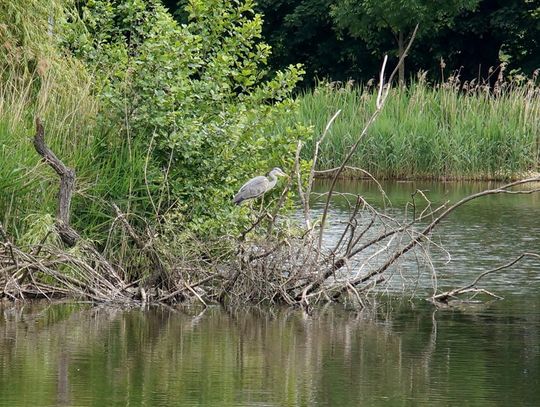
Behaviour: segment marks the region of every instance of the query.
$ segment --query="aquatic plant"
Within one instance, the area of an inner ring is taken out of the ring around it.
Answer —
[[[494,87],[484,83],[460,82],[458,77],[451,77],[443,83],[433,85],[425,82],[420,74],[418,80],[407,88],[397,87],[393,89],[388,104],[350,161],[351,166],[359,167],[380,178],[401,179],[435,178],[452,179],[502,179],[517,178],[531,171],[538,171],[540,160],[540,91],[533,78],[524,83],[506,81],[501,77]],[[338,109],[343,110],[321,147],[318,170],[327,170],[339,165],[375,104],[376,90],[372,86],[323,82],[315,90],[304,93],[298,97],[300,107],[297,116],[286,120],[297,120],[314,127],[314,134],[321,133],[329,116]],[[306,158],[314,147],[313,140],[306,148]],[[277,124],[278,128],[288,126],[287,122]],[[349,176],[359,176],[356,172]]]

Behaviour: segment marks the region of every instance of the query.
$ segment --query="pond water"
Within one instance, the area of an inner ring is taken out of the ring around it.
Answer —
[[[511,195],[503,194],[487,196],[469,202],[457,209],[438,225],[431,237],[430,256],[437,273],[437,280],[432,279],[433,271],[423,259],[416,256],[422,252],[410,253],[398,264],[399,272],[395,272],[388,285],[390,290],[401,291],[403,287],[414,287],[423,295],[430,295],[436,285],[439,289],[460,286],[470,282],[482,272],[505,264],[524,252],[540,253],[540,193],[527,195]],[[443,182],[388,182],[381,184],[389,199],[384,201],[377,185],[372,182],[341,181],[337,183],[335,191],[348,194],[361,194],[370,204],[403,222],[411,217],[411,209],[406,210],[407,203],[412,201],[411,194],[420,189],[432,203],[433,208],[447,202],[451,205],[466,196],[483,190],[496,188],[501,183]],[[540,287],[540,262],[535,259],[525,259],[512,268],[489,276],[483,283],[481,287],[503,294],[507,292],[513,294],[535,294]],[[325,239],[330,247],[339,237],[349,217],[351,196],[338,196],[333,199]],[[311,204],[314,218],[321,215],[326,196],[322,196]],[[330,182],[319,182],[314,191],[318,193],[327,192]],[[370,262],[374,268],[386,258],[382,256]],[[422,210],[422,199],[416,195],[417,213]],[[367,252],[366,257],[379,250],[381,245]],[[360,225],[367,222],[360,211]],[[380,228],[371,234],[378,235]]]
[[[253,308],[228,310],[215,306],[205,310],[195,308],[111,308],[84,304],[12,303],[0,301],[0,406],[424,406],[443,405],[498,406],[540,406],[540,266],[528,260],[490,278],[484,286],[506,298],[502,301],[437,310],[421,298],[411,302],[390,295],[382,298],[368,310],[361,311],[335,306],[317,309],[309,316],[300,309]],[[436,260],[443,284],[469,281],[481,271],[501,264],[522,251],[538,251],[540,234],[540,200],[533,196],[493,196],[472,203],[454,214],[440,226],[439,240],[452,255],[451,263]],[[398,216],[414,188],[429,189],[433,201],[455,200],[487,185],[391,183],[385,186],[393,207],[387,209]],[[355,184],[339,184],[341,191],[360,191],[371,202],[381,202],[376,188],[369,183]],[[335,219],[346,219],[347,207],[337,200],[327,238],[332,239],[340,225]],[[321,204],[315,203],[314,212],[320,211]]]
[[[22,308],[9,305],[0,306],[0,406],[378,406],[459,405],[482,406],[540,406],[540,300],[516,298],[474,308],[435,311],[429,304],[387,303],[372,313],[347,310],[335,306],[306,315],[301,310],[257,309],[226,311],[216,306],[206,310],[153,308],[125,310],[77,305],[57,305],[28,304]]]

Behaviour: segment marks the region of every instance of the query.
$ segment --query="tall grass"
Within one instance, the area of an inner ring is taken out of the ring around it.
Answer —
[[[494,88],[466,83],[459,83],[455,78],[435,87],[428,85],[421,78],[407,88],[393,88],[383,111],[351,160],[350,165],[360,167],[381,178],[463,178],[478,179],[513,178],[530,171],[538,171],[540,152],[540,89],[531,82],[520,84],[498,82]],[[324,143],[320,154],[319,169],[328,169],[339,165],[362,130],[366,120],[374,109],[376,95],[373,89],[367,86],[355,86],[348,84],[323,83],[318,88],[299,97],[300,111],[297,120],[314,126],[314,141],[321,134],[328,119],[337,109],[342,109],[342,113],[333,125]],[[307,145],[305,151],[308,159],[312,145]],[[278,128],[289,124],[279,123]]]
[[[79,61],[62,53],[56,42],[56,35],[49,32],[49,17],[53,16],[60,21],[70,10],[70,0],[48,0],[32,2],[32,7],[28,7],[27,0],[14,0],[0,6],[0,17],[9,24],[0,26],[0,220],[16,240],[25,236],[43,224],[42,220],[54,214],[57,203],[58,177],[38,156],[32,144],[32,138],[35,133],[34,119],[38,116],[44,119],[46,142],[68,166],[77,169],[77,190],[72,203],[74,225],[86,236],[95,239],[105,239],[112,216],[110,205],[111,200],[123,208],[151,205],[139,198],[145,196],[144,173],[147,145],[137,145],[121,136],[118,130],[99,121],[99,104],[93,92],[92,76]]]
[[[113,215],[110,205],[113,201],[123,208],[148,207],[150,202],[141,202],[140,196],[147,196],[144,184],[144,172],[147,146],[136,144],[122,137],[116,128],[108,128],[96,121],[98,107],[86,84],[73,86],[70,93],[63,94],[54,90],[61,78],[50,77],[40,81],[37,92],[26,90],[34,85],[35,77],[27,82],[18,77],[4,78],[0,83],[0,220],[16,238],[25,235],[35,222],[39,223],[39,215],[48,216],[55,213],[59,181],[57,176],[35,151],[32,142],[35,132],[34,117],[39,116],[45,118],[45,128],[46,142],[68,166],[77,170],[77,189],[73,199],[73,222],[86,236],[97,239],[106,237],[108,224]]]

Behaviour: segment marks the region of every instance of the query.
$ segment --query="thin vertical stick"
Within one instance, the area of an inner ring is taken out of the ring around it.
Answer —
[[[385,56],[382,67],[381,66],[379,89],[376,106],[376,109],[366,124],[364,128],[354,144],[334,175],[328,192],[324,210],[323,212],[319,234],[317,256],[319,256],[322,244],[323,235],[331,198],[332,198],[335,185],[340,175],[350,159],[357,149],[363,138],[382,110],[387,99],[390,90],[390,86],[395,75],[398,71],[400,65],[402,65],[407,54],[414,40],[418,29],[418,25],[416,25],[408,44],[404,52],[390,76],[385,90],[384,87],[384,71],[386,67],[387,57]]]
[[[321,144],[325,138],[329,130],[333,123],[339,115],[341,113],[341,109],[340,109],[334,113],[334,114],[328,121],[326,125],[322,135],[316,143],[309,177],[305,195],[306,195],[306,199],[303,202],[304,210],[304,214],[306,221],[306,227],[311,230],[311,225],[309,213],[309,198],[311,193],[312,187],[314,180],[315,171],[318,158],[319,149]]]

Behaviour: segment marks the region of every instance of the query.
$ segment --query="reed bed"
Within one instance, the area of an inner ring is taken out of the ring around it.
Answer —
[[[525,83],[518,83],[498,81],[494,86],[466,82],[462,83],[454,77],[444,83],[434,86],[426,83],[420,75],[418,80],[406,88],[392,89],[387,105],[350,161],[349,165],[362,168],[379,178],[401,179],[424,178],[457,179],[513,179],[538,170],[540,158],[540,90],[534,83],[535,78]],[[375,107],[376,91],[368,85],[364,86],[332,82],[320,84],[315,90],[300,95],[298,99],[300,106],[298,117],[290,118],[314,127],[314,141],[321,134],[327,121],[338,109],[343,110],[321,146],[318,169],[323,170],[335,167],[340,164]],[[314,147],[313,143],[305,147],[306,159]],[[276,131],[280,131],[291,123],[278,123]]]

